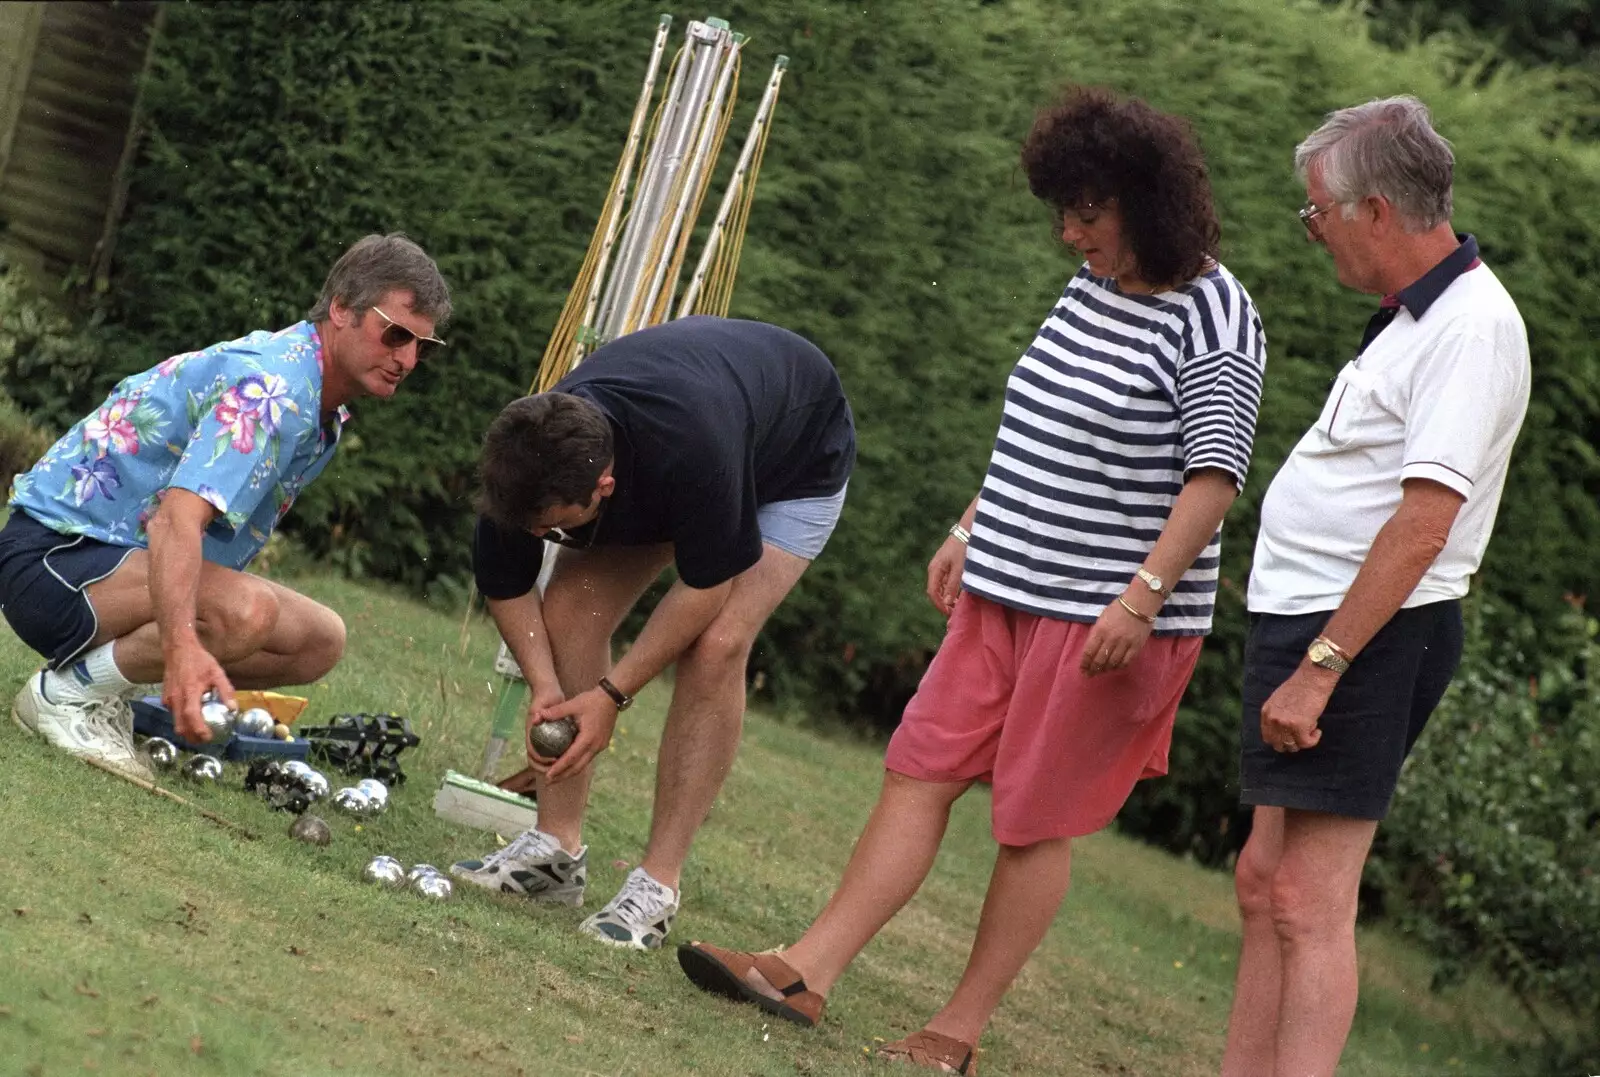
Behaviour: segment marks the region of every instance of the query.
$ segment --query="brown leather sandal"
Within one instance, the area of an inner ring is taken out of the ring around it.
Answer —
[[[678,946],[678,959],[681,967],[690,980],[703,990],[737,1001],[753,1003],[768,1012],[807,1027],[817,1025],[825,1004],[825,997],[808,989],[802,977],[777,953],[752,953],[723,949],[706,943],[695,941]],[[751,985],[745,977],[752,968],[784,996],[780,999],[770,998]]]
[[[878,1049],[877,1056],[886,1060],[903,1062],[965,1077],[976,1077],[978,1049],[969,1044],[930,1030],[923,1029],[897,1042],[886,1044]]]
[[[497,783],[499,788],[533,799],[537,800],[537,780],[540,774],[531,767],[527,767],[504,779]]]

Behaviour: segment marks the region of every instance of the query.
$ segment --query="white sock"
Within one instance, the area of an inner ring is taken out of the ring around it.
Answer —
[[[134,684],[124,676],[116,664],[113,654],[114,643],[107,643],[88,652],[64,668],[48,672],[45,676],[43,687],[45,697],[54,700],[81,698],[106,698],[123,695],[133,688]]]

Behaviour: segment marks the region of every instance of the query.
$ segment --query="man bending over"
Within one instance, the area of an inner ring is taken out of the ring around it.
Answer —
[[[482,462],[484,496],[473,549],[477,585],[531,688],[529,724],[571,716],[580,732],[557,762],[529,756],[539,771],[540,823],[485,859],[457,863],[451,872],[477,885],[546,902],[581,905],[588,875],[582,827],[594,759],[609,743],[620,710],[663,669],[676,662],[675,686],[660,749],[652,827],[644,858],[612,901],[580,928],[601,941],[642,949],[659,948],[678,910],[680,869],[733,761],[741,734],[747,658],[757,632],[822,549],[839,516],[856,454],[852,414],[832,364],[815,346],[787,330],[756,322],[693,316],[631,334],[599,348],[550,392],[514,401],[488,431]],[[670,562],[678,575],[622,660],[612,663],[611,636],[631,607]],[[561,546],[543,597],[536,588],[546,537]]]

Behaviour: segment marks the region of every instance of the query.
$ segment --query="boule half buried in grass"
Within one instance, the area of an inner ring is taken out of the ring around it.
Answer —
[[[453,885],[450,880],[441,874],[433,873],[417,877],[411,884],[412,890],[420,896],[434,900],[447,900],[451,897],[453,890]]]
[[[289,829],[290,836],[300,841],[326,847],[331,841],[331,830],[326,821],[315,815],[306,814],[298,817]]]
[[[379,855],[371,860],[363,870],[362,876],[365,881],[395,889],[402,888],[408,885],[406,870],[402,864],[394,858],[386,855]]]
[[[557,759],[571,746],[577,734],[577,724],[572,718],[562,718],[539,723],[530,727],[528,734],[528,743],[534,754],[544,759]]]
[[[223,766],[221,761],[212,755],[196,754],[182,765],[182,774],[189,780],[202,784],[214,784],[223,776]]]

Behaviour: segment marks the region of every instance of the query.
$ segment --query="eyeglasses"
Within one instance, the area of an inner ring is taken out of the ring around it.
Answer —
[[[1308,200],[1303,207],[1298,210],[1298,218],[1312,239],[1321,239],[1321,225],[1317,219],[1327,213],[1337,203],[1331,203],[1327,206],[1320,207]]]
[[[380,341],[387,348],[396,350],[404,347],[414,341],[417,341],[417,357],[420,362],[437,348],[445,346],[445,342],[433,337],[420,335],[391,318],[380,309],[374,306],[372,310],[384,319],[387,324],[380,335]]]
[[[604,517],[609,498],[602,498],[593,519],[568,531],[557,527],[550,528],[542,536],[545,540],[570,549],[587,549],[592,546],[599,529],[600,522]],[[571,532],[583,532],[578,535]]]

